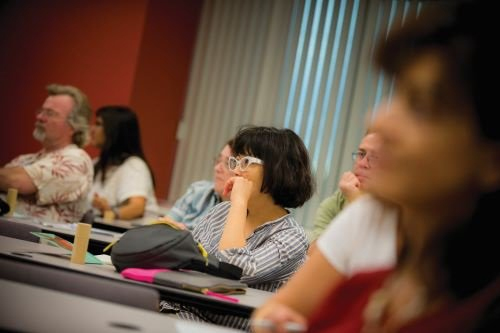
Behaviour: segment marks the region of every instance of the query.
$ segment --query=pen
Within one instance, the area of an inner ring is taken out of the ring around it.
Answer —
[[[276,328],[276,324],[270,320],[266,319],[255,319],[250,321],[251,328],[252,327],[261,328],[269,330],[274,332]],[[293,322],[286,322],[284,325],[285,331],[291,333],[301,333],[306,332],[307,327],[304,325],[299,323]]]
[[[217,298],[235,303],[239,302],[239,299],[222,294],[211,291],[205,288],[201,290],[202,293],[208,296],[211,296]]]

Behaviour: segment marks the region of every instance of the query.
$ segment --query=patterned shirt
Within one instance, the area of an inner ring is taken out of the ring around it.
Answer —
[[[184,195],[176,201],[176,202],[166,215],[174,220],[185,224],[189,229],[193,229],[197,222],[201,220],[208,212],[212,208],[216,205],[221,202],[221,199],[214,189],[214,183],[210,181],[197,181],[190,185],[190,186]]]
[[[31,216],[37,219],[55,222],[78,222],[85,212],[87,195],[92,185],[93,177],[93,167],[91,159],[86,152],[72,144],[61,149],[50,152],[40,151],[34,154],[29,154],[18,156],[4,167],[23,167],[37,188],[37,192],[32,195],[19,195],[16,207],[16,212],[22,215]]]
[[[219,251],[218,247],[224,228],[231,204],[230,202],[223,202],[212,209],[196,226],[193,232],[194,238],[201,243],[208,252],[215,255],[219,260],[239,266],[243,271],[241,281],[247,283],[250,287],[273,292],[283,285],[302,264],[305,260],[308,247],[308,241],[304,230],[289,213],[276,220],[270,221],[259,227],[247,238],[245,248],[232,248]],[[235,316],[217,314],[197,309],[187,310],[181,307],[181,311],[177,314],[181,318],[199,321],[208,321],[216,324],[240,329],[249,330],[248,319]]]

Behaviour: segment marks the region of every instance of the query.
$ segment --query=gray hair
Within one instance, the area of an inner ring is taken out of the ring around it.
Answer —
[[[91,116],[91,108],[87,96],[82,91],[75,87],[67,85],[51,84],[46,87],[49,96],[62,95],[68,95],[74,100],[74,106],[71,112],[68,116],[67,120],[69,124],[75,131],[72,138],[72,142],[81,148],[88,142],[89,136],[89,124]]]

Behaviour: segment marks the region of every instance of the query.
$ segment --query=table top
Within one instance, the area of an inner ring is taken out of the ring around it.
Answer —
[[[107,221],[101,217],[95,217],[94,219],[93,226],[101,229],[114,231],[119,232],[124,232],[130,229],[140,226],[148,224],[146,220],[140,219],[128,220],[130,221],[116,219],[112,221]]]
[[[205,295],[174,288],[153,284],[130,280],[123,277],[110,265],[94,265],[90,264],[80,265],[71,263],[67,257],[61,257],[47,254],[47,251],[56,250],[61,250],[47,245],[28,242],[8,237],[0,236],[0,255],[31,262],[36,264],[47,265],[61,269],[68,269],[82,273],[96,275],[104,278],[113,279],[144,285],[158,290],[164,299],[180,302],[189,305],[199,306],[210,310],[248,317],[253,310],[264,303],[272,294],[272,293],[248,287],[245,295],[231,295],[240,301],[237,303],[233,303],[223,300]]]
[[[202,333],[230,333],[239,331],[209,324],[181,320],[167,315],[85,297],[0,279],[0,289],[2,296],[0,300],[0,326],[2,330],[30,332],[129,332],[138,331],[143,332]]]

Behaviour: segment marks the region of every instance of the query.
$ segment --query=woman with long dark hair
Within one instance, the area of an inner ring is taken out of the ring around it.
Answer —
[[[138,118],[134,111],[128,107],[122,106],[104,106],[96,111],[96,123],[92,131],[92,144],[100,149],[100,155],[95,164],[94,171],[94,184],[89,197],[92,207],[103,214],[107,211],[113,211],[116,218],[127,220],[142,217],[146,211],[156,213],[158,209],[154,191],[154,178],[143,152],[141,142]]]

